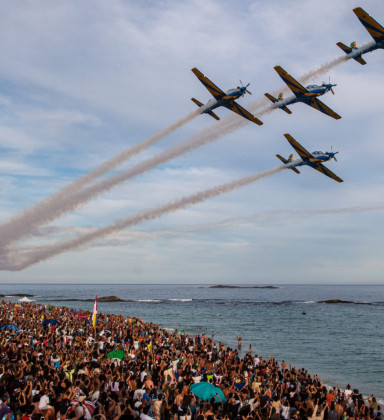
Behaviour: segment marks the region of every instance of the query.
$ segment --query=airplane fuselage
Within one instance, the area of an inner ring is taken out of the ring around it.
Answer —
[[[279,108],[290,105],[294,103],[301,102],[305,101],[306,98],[315,97],[321,96],[330,91],[333,85],[331,84],[327,84],[323,85],[310,85],[306,87],[308,93],[303,94],[287,98],[288,99],[277,100],[274,105]]]
[[[331,153],[318,151],[316,151],[312,153],[314,159],[310,159],[304,160],[300,158],[292,161],[288,163],[287,164],[288,167],[296,167],[306,165],[310,166],[314,166],[316,162],[324,162],[328,161],[334,157],[335,153]]]
[[[323,85],[310,85],[306,87],[308,93],[298,95],[286,98],[287,99],[279,99],[274,103],[273,107],[278,108],[282,108],[295,103],[300,102],[306,102],[307,98],[316,97],[321,96],[330,91],[333,85],[331,84],[325,84]]]
[[[227,91],[225,97],[218,99],[213,98],[208,101],[203,107],[203,109],[202,113],[207,113],[221,106],[224,106],[230,102],[237,99],[242,96],[243,96],[244,93],[246,88],[242,87],[242,88],[231,89]]]
[[[311,96],[309,97],[316,96],[314,97],[321,96],[331,90],[332,86],[331,84],[325,84],[320,86],[316,85],[310,85],[305,88],[308,90],[308,93],[303,94],[302,96],[307,96],[305,97]]]

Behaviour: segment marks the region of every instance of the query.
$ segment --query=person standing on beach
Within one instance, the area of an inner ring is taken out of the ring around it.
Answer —
[[[238,335],[237,339],[238,345],[238,349],[241,349],[242,343],[242,337],[241,336],[239,337]]]

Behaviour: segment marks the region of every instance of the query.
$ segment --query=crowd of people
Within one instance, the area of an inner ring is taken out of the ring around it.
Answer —
[[[139,319],[118,315],[99,313],[95,327],[90,320],[92,314],[74,311],[67,308],[30,303],[18,304],[0,301],[0,420],[94,420],[150,420],[214,420],[219,419],[296,420],[350,420],[355,419],[384,420],[381,408],[373,395],[367,399],[349,385],[344,389],[325,387],[317,375],[311,376],[306,370],[287,365],[283,360],[280,365],[274,358],[263,359],[250,350],[242,357],[239,352],[213,340],[214,335],[203,334],[192,337],[181,331],[171,331]],[[192,384],[203,383],[214,390],[211,396],[199,398]]]

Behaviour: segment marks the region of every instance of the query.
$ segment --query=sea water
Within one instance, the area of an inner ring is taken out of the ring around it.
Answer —
[[[211,335],[214,331],[214,339],[232,348],[237,348],[236,336],[242,336],[242,354],[252,346],[252,351],[266,358],[272,356],[293,366],[306,369],[311,375],[318,374],[325,384],[344,388],[348,383],[365,395],[373,395],[384,401],[384,286],[367,286],[281,285],[274,289],[236,288],[211,288],[206,285],[114,285],[2,284],[0,288],[0,293],[7,295],[19,293],[32,294],[37,303],[60,305],[92,311],[93,302],[70,301],[70,299],[94,299],[95,295],[99,297],[114,295],[127,301],[98,303],[98,311],[134,316],[165,327],[183,329],[193,336],[204,333]],[[337,299],[353,302],[349,303],[327,304],[319,301]],[[5,298],[17,302],[18,297]]]

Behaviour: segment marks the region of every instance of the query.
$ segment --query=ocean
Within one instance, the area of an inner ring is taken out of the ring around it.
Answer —
[[[32,294],[37,303],[59,305],[92,311],[93,302],[70,301],[69,299],[94,299],[95,295],[99,297],[113,295],[125,300],[125,302],[98,302],[98,311],[134,316],[165,327],[182,329],[192,335],[214,332],[215,341],[220,341],[232,348],[237,348],[236,336],[242,336],[242,353],[247,351],[252,344],[252,351],[266,358],[272,356],[280,362],[284,359],[287,364],[305,369],[312,375],[317,373],[325,384],[344,388],[348,383],[366,396],[373,394],[384,402],[384,286],[308,285],[281,285],[274,289],[236,288],[211,288],[206,285],[142,285],[126,284],[122,285],[56,284],[1,284],[0,293],[7,295],[18,294]],[[319,301],[337,299],[355,303],[326,304]],[[18,297],[7,297],[4,299],[17,302]]]

